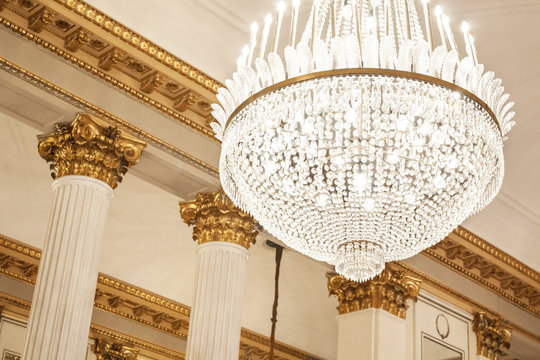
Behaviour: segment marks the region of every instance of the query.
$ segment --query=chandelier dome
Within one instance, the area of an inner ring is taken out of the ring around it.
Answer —
[[[484,208],[498,193],[504,173],[503,138],[513,125],[511,107],[500,80],[477,63],[476,50],[466,22],[462,26],[468,56],[460,60],[449,22],[440,9],[435,9],[442,45],[433,49],[429,3],[423,0],[425,38],[413,0],[319,0],[314,2],[305,30],[297,43],[295,39],[299,13],[298,0],[293,3],[289,44],[283,49],[284,59],[277,53],[284,9],[280,4],[271,50],[267,57],[265,50],[272,21],[271,16],[266,17],[261,39],[260,56],[252,61],[259,26],[252,26],[251,41],[238,61],[238,70],[217,94],[221,105],[213,104],[216,122],[211,125],[222,142],[220,175],[223,188],[236,205],[255,217],[266,230],[293,248],[309,256],[335,265],[338,272],[352,280],[363,281],[381,273],[386,262],[407,258],[438,242],[473,213]]]

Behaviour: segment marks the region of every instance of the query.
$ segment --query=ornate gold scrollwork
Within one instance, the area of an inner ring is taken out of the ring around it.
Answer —
[[[491,360],[498,360],[500,356],[504,355],[504,351],[510,348],[511,330],[501,318],[489,318],[485,312],[479,312],[475,314],[473,325],[473,331],[475,331],[477,338],[477,354],[485,357]]]
[[[90,36],[88,32],[81,28],[80,28],[74,32],[65,39],[64,43],[64,47],[71,52],[75,52],[79,50],[85,44],[90,43]]]
[[[98,360],[136,360],[139,352],[140,351],[136,349],[119,343],[114,343],[101,339],[97,339],[94,345],[93,351],[96,355]]]
[[[45,27],[51,23],[54,19],[55,14],[51,11],[45,7],[44,7],[28,18],[28,28],[37,33],[40,33]]]
[[[380,308],[400,318],[405,319],[408,299],[416,300],[419,293],[419,287],[421,280],[415,278],[407,275],[404,272],[391,269],[388,266],[383,272],[371,280],[362,283],[349,280],[339,274],[332,272],[327,272],[329,294],[338,296],[338,310],[340,314],[344,314],[371,308]]]
[[[122,179],[129,167],[135,165],[139,160],[146,143],[123,137],[117,128],[102,126],[96,122],[87,114],[80,114],[71,125],[58,125],[52,133],[38,136],[39,143],[38,150],[42,158],[51,163],[51,174],[54,179],[68,175],[78,175],[91,177],[105,182],[114,189]]]
[[[199,193],[194,201],[188,202],[180,202],[180,213],[183,220],[186,224],[194,226],[193,233],[193,239],[200,244],[215,241],[227,242],[237,244],[249,249],[250,245],[255,243],[255,239],[258,233],[255,229],[255,222],[253,218],[236,207],[223,191],[223,189],[215,193]]]

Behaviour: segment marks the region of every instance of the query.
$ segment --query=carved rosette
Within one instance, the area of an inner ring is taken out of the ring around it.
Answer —
[[[475,314],[473,325],[473,330],[476,334],[477,340],[477,354],[491,360],[498,360],[500,356],[504,355],[504,351],[510,348],[511,328],[506,326],[505,322],[499,318],[490,318],[483,312],[479,312]]]
[[[227,242],[237,244],[249,249],[250,245],[255,243],[255,239],[258,233],[255,229],[255,221],[251,216],[237,208],[222,190],[215,193],[199,193],[194,201],[188,202],[180,202],[180,213],[183,220],[186,224],[194,226],[193,233],[193,238],[199,245],[208,242]]]
[[[73,123],[58,125],[52,133],[38,136],[38,151],[42,158],[49,162],[53,179],[68,175],[88,176],[105,182],[114,189],[122,179],[129,167],[134,165],[138,162],[145,147],[145,143],[123,137],[118,129],[111,127],[105,127],[97,123],[87,114],[80,114]]]
[[[122,344],[109,342],[105,340],[101,339],[97,339],[94,345],[93,350],[94,354],[97,356],[97,360],[136,360],[139,352],[139,350],[127,346]]]
[[[339,304],[337,308],[340,314],[345,314],[370,308],[380,308],[400,318],[406,319],[407,301],[409,299],[416,301],[419,291],[420,280],[407,275],[404,272],[391,269],[387,266],[382,273],[370,280],[362,283],[346,279],[344,276],[331,272],[327,272],[329,295],[337,295]]]

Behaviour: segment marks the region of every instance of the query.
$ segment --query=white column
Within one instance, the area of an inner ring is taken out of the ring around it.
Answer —
[[[197,259],[194,299],[190,319],[187,348],[187,360],[230,360],[239,358],[242,304],[244,295],[244,287],[248,250],[243,246],[231,243],[214,241],[199,245],[196,253]]]
[[[405,359],[407,334],[407,324],[405,320],[391,314],[381,309],[376,309],[371,308],[337,316],[338,324],[338,360],[376,360]]]
[[[113,192],[112,188],[104,182],[90,177],[70,175],[61,177],[53,182],[53,204],[33,298],[23,358],[25,360],[81,360],[85,358],[86,345],[88,338],[98,273],[99,258],[106,215]]]

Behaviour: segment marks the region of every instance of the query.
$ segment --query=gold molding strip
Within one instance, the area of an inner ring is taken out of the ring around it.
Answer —
[[[167,358],[183,360],[185,359],[185,354],[177,351],[172,350],[156,344],[124,334],[123,334],[112,329],[95,324],[91,324],[90,331],[90,338],[97,339],[104,339],[111,340],[132,346],[138,349],[142,349],[147,350],[154,354],[158,354]]]
[[[129,284],[104,274],[99,273],[94,307],[114,314],[173,335],[182,339],[187,339],[190,311],[190,307]],[[26,245],[8,237],[0,234],[0,258],[9,257],[10,261],[0,265],[0,273],[35,286],[37,271],[27,276],[22,275],[25,267],[29,265],[38,266],[41,254],[40,250]],[[241,334],[241,358],[249,359],[245,353],[268,353],[270,342],[269,338],[242,327]],[[278,342],[275,344],[276,360],[295,360],[299,359],[310,360],[317,360],[317,358],[291,346]],[[5,296],[0,293],[0,302],[18,304],[18,299],[6,294]],[[23,300],[20,306],[25,306],[29,311],[30,303]]]
[[[152,57],[159,62],[169,67],[183,76],[214,92],[223,85],[200,70],[185,62],[132,30],[116,21],[85,2],[80,0],[54,0],[68,9],[74,14],[82,17],[90,21],[99,26],[110,34],[125,42],[134,48]]]
[[[215,177],[219,177],[219,170],[213,166],[202,161],[180,149],[133,125],[92,104],[70,92],[30,72],[0,56],[0,69],[5,71],[10,74],[80,109],[84,112],[87,112],[114,126],[117,126],[131,135],[185,162]]]
[[[399,269],[421,280],[420,288],[425,290],[454,305],[472,314],[478,312],[484,312],[498,318],[503,318],[502,315],[474,300],[451,288],[423,273],[400,261],[390,263]],[[518,332],[536,342],[540,343],[540,335],[532,332],[511,321],[507,321],[508,325]]]
[[[217,142],[209,125],[213,119],[210,104],[215,102],[215,94],[220,84],[200,71],[171,55],[137,34],[81,1],[59,1],[42,3],[36,0],[29,0],[26,5],[19,2],[9,2],[1,13],[0,24],[25,39],[47,50],[78,68],[112,85],[112,86],[179,123]],[[33,26],[32,18],[41,13],[46,13],[49,21],[37,27]],[[104,36],[97,35],[88,30],[85,21],[89,21],[93,25],[102,30]],[[169,75],[162,74],[155,69],[161,66],[166,66],[173,70]],[[120,40],[130,39],[135,42],[127,42],[121,50],[115,44]],[[139,60],[143,54],[156,64]],[[139,47],[132,48],[136,42],[140,46],[147,45],[145,50]],[[59,6],[63,12],[51,10]]]
[[[422,254],[469,279],[517,306],[535,315],[540,317],[540,274],[521,262],[463,228],[459,227],[445,239],[436,245],[423,251]]]

